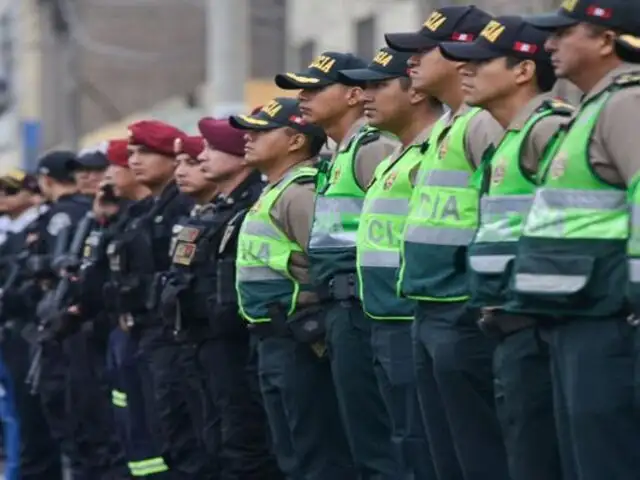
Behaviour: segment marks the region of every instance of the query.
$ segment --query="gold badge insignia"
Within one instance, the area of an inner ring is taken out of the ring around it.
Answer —
[[[563,176],[566,170],[566,166],[568,158],[568,154],[562,150],[554,157],[551,163],[549,171],[549,175],[551,179],[556,180]]]
[[[391,188],[397,177],[398,173],[396,172],[392,172],[387,178],[384,183],[383,188],[385,190],[387,190]]]
[[[507,164],[506,158],[502,157],[503,158],[499,158],[494,167],[491,174],[491,182],[494,184],[500,184],[503,180],[505,176],[506,170],[506,162]]]
[[[196,245],[192,243],[179,243],[176,247],[175,252],[173,258],[173,263],[187,266],[191,264],[196,251]]]
[[[438,154],[439,158],[442,159],[445,157],[448,151],[449,142],[449,138],[447,135],[442,141],[439,147]]]
[[[333,173],[331,177],[331,183],[333,183],[335,184],[339,179],[341,175],[341,170],[338,166],[333,172]]]
[[[175,138],[174,143],[174,153],[176,154],[180,154],[182,150],[182,147],[183,143],[182,139],[178,137],[179,138]]]

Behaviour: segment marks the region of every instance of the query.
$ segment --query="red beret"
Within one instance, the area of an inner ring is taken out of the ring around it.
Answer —
[[[128,159],[129,155],[128,148],[128,141],[125,139],[120,139],[116,140],[112,140],[108,142],[107,150],[106,155],[108,160],[111,164],[123,167],[128,167]]]
[[[212,148],[236,156],[243,157],[245,145],[244,132],[230,126],[227,119],[215,119],[207,117],[200,120],[198,124],[199,129],[204,138]]]
[[[162,154],[167,156],[174,157],[174,142],[176,138],[181,138],[187,136],[186,133],[173,126],[160,121],[150,120],[135,122],[129,126],[129,145],[136,145],[143,146],[154,152]]]
[[[204,147],[204,141],[203,137],[199,136],[188,136],[184,137],[179,137],[175,139],[174,144],[174,152],[176,155],[183,154],[187,154],[190,158],[196,159],[201,152],[203,151]]]

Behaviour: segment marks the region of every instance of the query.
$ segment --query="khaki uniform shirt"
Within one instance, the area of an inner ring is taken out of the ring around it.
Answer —
[[[287,187],[274,204],[270,213],[274,222],[287,236],[290,240],[296,243],[302,248],[304,253],[292,253],[289,263],[289,270],[294,279],[302,284],[309,284],[309,261],[307,253],[315,206],[315,184],[311,182],[303,184],[293,183]],[[316,298],[314,294],[307,292],[302,292],[299,299],[299,303],[312,303]],[[314,166],[314,160],[306,160],[292,168],[310,167]],[[272,186],[268,185],[265,192]]]
[[[549,115],[536,123],[525,140],[520,160],[523,170],[529,175],[534,176],[537,174],[543,154],[552,136],[558,131],[561,126],[569,121],[569,116],[553,115]],[[507,127],[506,131],[516,132],[521,130],[533,114],[545,101],[550,100],[555,96],[551,93],[545,93],[535,97],[515,116]]]
[[[391,154],[398,146],[399,142],[382,134],[379,139],[361,146],[357,151],[354,163],[354,171],[358,185],[365,191],[372,181],[377,166]],[[337,147],[332,158],[332,162],[338,154],[348,145],[349,141],[366,123],[366,119],[362,118],[355,122],[345,136],[343,140]]]
[[[631,180],[640,170],[640,138],[638,126],[640,122],[640,86],[630,86],[615,92],[607,102],[599,115],[589,148],[589,161],[598,175],[604,180],[615,185],[628,186]],[[623,64],[609,73],[585,96],[583,102],[593,97],[607,88],[619,74],[633,72],[640,72],[640,65],[628,64]]]

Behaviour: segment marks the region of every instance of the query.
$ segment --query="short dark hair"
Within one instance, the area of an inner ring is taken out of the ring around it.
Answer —
[[[305,138],[307,150],[308,150],[309,158],[317,156],[325,144],[327,140],[325,136],[310,135],[304,134],[296,130],[291,127],[285,127],[287,133],[291,136],[298,134],[304,136]]]
[[[536,84],[539,91],[543,93],[551,91],[556,82],[557,78],[550,60],[532,60],[535,65],[535,70]],[[506,57],[506,64],[507,68],[512,68],[526,60],[510,55]]]

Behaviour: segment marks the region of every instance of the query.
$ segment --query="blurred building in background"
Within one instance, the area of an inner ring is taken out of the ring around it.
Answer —
[[[278,91],[272,81],[273,75],[284,70],[304,68],[322,50],[347,50],[368,58],[383,44],[383,32],[417,29],[432,8],[451,3],[464,3],[457,0],[0,0],[0,170],[18,164],[32,166],[42,151],[61,145],[85,147],[109,138],[126,135],[126,124],[139,118],[150,117],[171,122],[192,133],[200,117],[212,113],[218,99],[211,96],[211,85],[221,78],[236,85],[246,107],[254,107],[273,96],[292,93]],[[475,0],[476,4],[494,13],[539,11],[555,7],[557,0]],[[242,6],[246,36],[241,33],[218,39],[217,50],[212,46],[214,25],[226,27],[224,15]],[[246,63],[246,74],[237,70],[238,61]],[[212,52],[219,56],[212,62]]]

